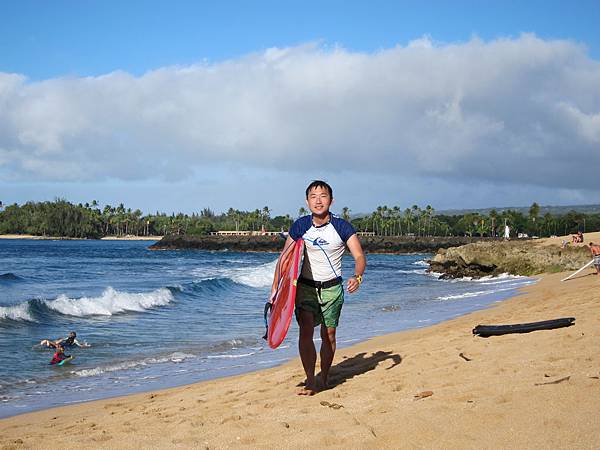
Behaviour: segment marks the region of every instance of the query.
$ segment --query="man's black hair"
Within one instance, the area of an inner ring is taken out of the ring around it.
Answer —
[[[315,180],[310,183],[306,189],[306,197],[307,199],[309,195],[309,191],[315,188],[320,187],[326,189],[329,193],[330,197],[333,198],[333,193],[332,189],[330,185],[324,181],[320,180]]]

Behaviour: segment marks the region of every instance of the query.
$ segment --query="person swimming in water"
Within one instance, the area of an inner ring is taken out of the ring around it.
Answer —
[[[50,362],[51,365],[55,365],[65,360],[66,359],[70,358],[70,355],[66,355],[64,352],[64,347],[60,345],[58,345],[51,361]]]
[[[59,345],[65,348],[75,347],[73,346],[82,347],[90,347],[90,345],[86,343],[82,343],[77,340],[75,331],[71,331],[67,337],[58,339],[54,341],[47,339],[42,340],[39,345],[45,346],[50,348],[54,348],[58,349]]]

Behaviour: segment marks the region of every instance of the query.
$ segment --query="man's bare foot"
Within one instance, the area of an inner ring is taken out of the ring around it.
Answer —
[[[297,392],[297,395],[307,396],[311,396],[316,394],[317,393],[317,389],[315,384],[314,381],[312,383],[304,382],[299,384],[300,388]]]
[[[329,378],[323,378],[323,376],[321,375],[318,380],[318,385],[319,391],[322,391],[330,389],[332,387],[329,382],[328,379]]]
[[[311,387],[307,386],[305,386],[298,390],[297,395],[306,396],[312,396],[316,394],[317,392],[316,388]]]

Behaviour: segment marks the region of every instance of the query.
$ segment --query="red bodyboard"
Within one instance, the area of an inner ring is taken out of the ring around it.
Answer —
[[[279,275],[278,287],[272,302],[272,307],[268,323],[267,341],[269,346],[274,349],[278,347],[284,339],[289,328],[295,307],[295,300],[297,283],[299,268],[303,251],[303,240],[299,239],[286,251],[281,255],[277,263],[277,268]]]

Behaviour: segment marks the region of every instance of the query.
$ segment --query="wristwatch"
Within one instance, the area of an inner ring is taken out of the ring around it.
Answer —
[[[355,274],[354,277],[357,281],[360,284],[358,285],[362,284],[363,280],[363,276],[361,275]]]

